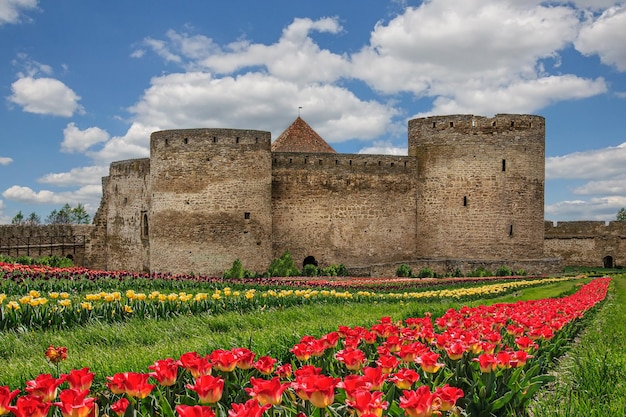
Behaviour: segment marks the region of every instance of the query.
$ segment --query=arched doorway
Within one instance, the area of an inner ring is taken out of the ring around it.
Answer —
[[[304,268],[305,266],[310,264],[316,266],[317,268],[318,264],[318,261],[312,256],[308,256],[304,258],[302,266]]]
[[[603,258],[603,262],[604,268],[614,268],[614,261],[612,256],[606,256]]]

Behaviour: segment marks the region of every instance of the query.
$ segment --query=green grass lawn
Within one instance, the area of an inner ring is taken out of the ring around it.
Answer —
[[[442,315],[448,308],[457,308],[463,305],[476,305],[551,297],[573,292],[581,281],[568,281],[536,287],[521,289],[511,295],[463,303],[437,300],[432,302],[389,303],[383,302],[362,304],[348,303],[344,305],[320,304],[252,312],[243,314],[231,313],[214,316],[205,315],[178,317],[165,320],[133,320],[128,322],[110,324],[94,323],[72,330],[8,332],[0,334],[0,385],[22,387],[26,381],[41,373],[55,372],[43,355],[49,345],[68,347],[68,359],[61,364],[61,372],[88,367],[97,375],[97,383],[102,384],[105,376],[126,371],[146,372],[148,366],[158,359],[169,357],[177,358],[183,353],[190,351],[206,353],[218,348],[247,347],[258,354],[285,357],[293,345],[304,335],[318,336],[337,329],[339,325],[356,326],[368,326],[384,316],[390,316],[395,320],[421,316],[427,311],[436,316]]]

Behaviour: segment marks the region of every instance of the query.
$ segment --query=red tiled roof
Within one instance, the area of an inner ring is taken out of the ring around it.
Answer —
[[[271,144],[271,152],[294,152],[317,153],[337,153],[334,149],[306,123],[299,115],[296,120]]]

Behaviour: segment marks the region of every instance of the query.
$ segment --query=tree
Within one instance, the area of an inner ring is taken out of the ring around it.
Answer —
[[[39,215],[34,212],[30,212],[32,213],[28,216],[24,222],[24,224],[29,226],[33,226],[41,224],[41,219]]]
[[[621,208],[618,212],[616,216],[617,221],[626,221],[626,210],[625,208]]]
[[[20,210],[13,218],[11,222],[11,224],[16,225],[20,225],[24,223],[24,216]]]
[[[91,219],[84,206],[80,203],[75,207],[73,208],[67,203],[59,210],[54,209],[46,219],[46,223],[51,224],[89,224]]]

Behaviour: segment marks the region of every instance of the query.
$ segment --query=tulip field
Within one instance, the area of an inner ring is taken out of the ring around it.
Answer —
[[[615,327],[624,322],[610,323],[605,311],[618,318],[624,306],[609,299],[615,286],[625,294],[624,277],[520,277],[436,280],[400,279],[381,280],[380,287],[369,279],[329,280],[226,280],[187,276],[147,276],[125,273],[0,264],[0,415],[85,417],[89,416],[330,417],[514,416],[535,415],[592,415],[591,408],[572,410],[567,414],[548,414],[550,404],[559,404],[559,389],[567,390],[570,375],[559,371],[556,359],[581,347],[592,351],[599,337],[585,338],[591,320],[601,319]],[[626,337],[618,331],[613,335],[617,344]],[[621,378],[624,361],[611,378]],[[544,403],[537,399],[558,395]],[[591,356],[588,369],[598,357]],[[604,359],[611,360],[609,347]],[[573,348],[573,337],[581,339]],[[625,399],[616,406],[626,406]]]

